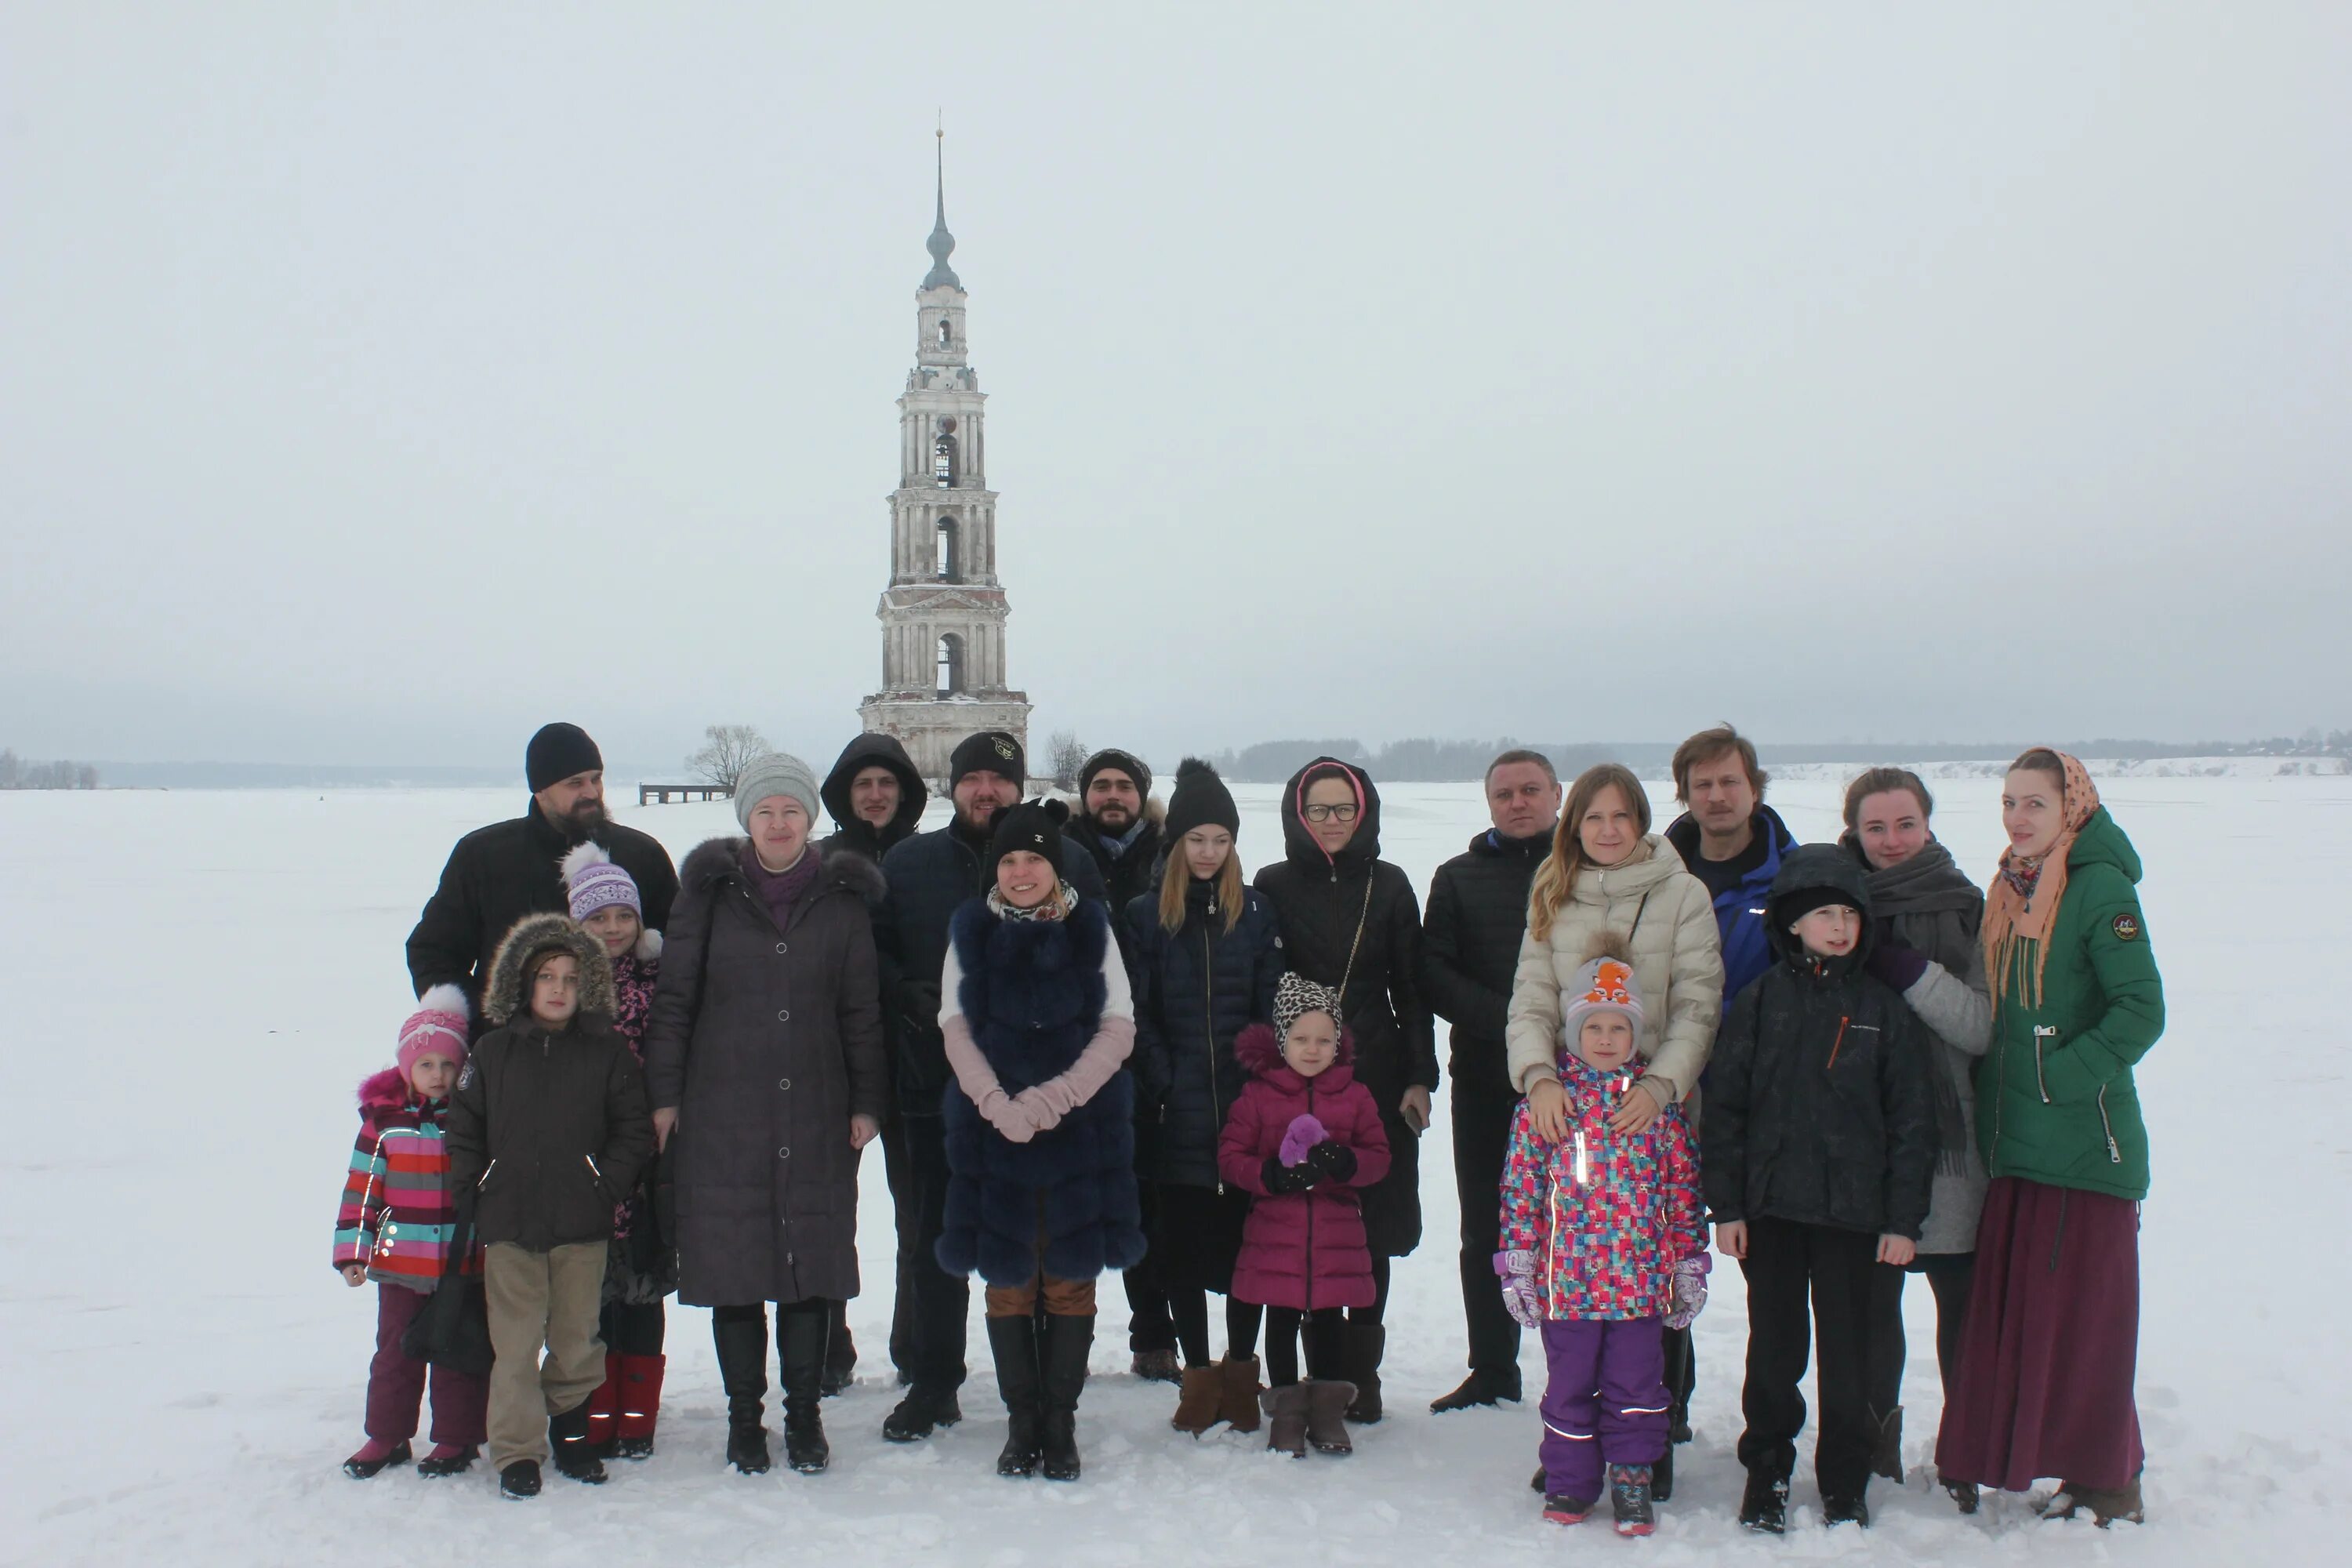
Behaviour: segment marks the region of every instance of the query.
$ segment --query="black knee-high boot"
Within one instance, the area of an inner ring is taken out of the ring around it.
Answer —
[[[829,1463],[829,1446],[822,1426],[820,1408],[831,1322],[827,1301],[813,1300],[779,1308],[777,1335],[784,1401],[786,1462],[797,1472],[813,1474],[824,1471]]]
[[[1035,1317],[1026,1314],[987,1318],[987,1331],[1001,1394],[1008,1415],[1008,1436],[997,1461],[997,1474],[1010,1479],[1034,1476],[1040,1461],[1040,1415],[1041,1384],[1040,1349]]]
[[[730,1415],[726,1459],[745,1474],[761,1473],[771,1468],[771,1460],[762,1417],[766,1389],[767,1327],[763,1307],[721,1308],[714,1311],[712,1321],[714,1342]]]
[[[1081,1462],[1075,1437],[1075,1415],[1087,1375],[1087,1363],[1095,1329],[1096,1316],[1047,1314],[1040,1348],[1044,1394],[1041,1438],[1044,1474],[1050,1480],[1076,1480],[1080,1475]]]

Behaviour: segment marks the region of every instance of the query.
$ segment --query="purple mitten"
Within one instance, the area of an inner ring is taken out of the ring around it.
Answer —
[[[1506,1308],[1515,1321],[1524,1328],[1539,1328],[1543,1321],[1543,1312],[1533,1276],[1536,1260],[1531,1251],[1511,1249],[1495,1254],[1495,1263]]]
[[[1310,1113],[1301,1113],[1291,1121],[1280,1145],[1278,1154],[1281,1163],[1286,1167],[1296,1167],[1305,1161],[1310,1149],[1328,1139],[1328,1132],[1318,1119]]]
[[[1664,1317],[1665,1327],[1678,1331],[1687,1329],[1704,1308],[1707,1299],[1708,1259],[1703,1256],[1682,1260],[1674,1268],[1671,1279],[1672,1309]]]

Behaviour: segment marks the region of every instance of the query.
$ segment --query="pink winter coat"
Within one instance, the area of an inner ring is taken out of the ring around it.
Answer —
[[[1370,1092],[1354,1079],[1352,1038],[1343,1032],[1335,1064],[1310,1080],[1285,1064],[1274,1029],[1262,1023],[1250,1025],[1235,1040],[1235,1056],[1242,1069],[1254,1075],[1234,1107],[1219,1141],[1219,1171],[1224,1179],[1255,1195],[1234,1273],[1234,1300],[1304,1310],[1335,1307],[1369,1308],[1377,1299],[1359,1190],[1378,1183],[1389,1171],[1391,1154]],[[1346,1182],[1328,1178],[1304,1193],[1269,1194],[1262,1175],[1266,1158],[1277,1154],[1294,1118],[1309,1113],[1321,1121],[1328,1137],[1353,1151],[1358,1167]]]

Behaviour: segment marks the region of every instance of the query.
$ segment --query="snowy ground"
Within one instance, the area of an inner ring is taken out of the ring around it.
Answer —
[[[1463,1357],[1443,1113],[1424,1152],[1425,1244],[1398,1268],[1387,1371],[1391,1419],[1360,1433],[1354,1458],[1289,1463],[1239,1437],[1183,1438],[1166,1428],[1173,1393],[1125,1376],[1124,1340],[1108,1315],[1080,1423],[1087,1474],[1076,1486],[999,1482],[989,1468],[1001,1435],[982,1342],[962,1426],[926,1446],[885,1446],[887,1290],[852,1304],[866,1377],[827,1410],[835,1461],[828,1476],[740,1478],[720,1468],[721,1406],[702,1312],[675,1310],[660,1454],[593,1491],[555,1479],[535,1505],[502,1505],[486,1476],[429,1484],[404,1471],[354,1484],[336,1466],[357,1442],[373,1293],[345,1289],[325,1261],[358,1078],[384,1063],[407,1000],[400,946],[456,836],[519,806],[520,792],[0,795],[0,962],[14,1075],[0,1180],[0,1562],[16,1563],[478,1562],[902,1562],[921,1552],[955,1563],[1530,1563],[1564,1552],[1642,1553],[1654,1560],[2211,1563],[2335,1560],[2352,1491],[2336,1474],[2352,1440],[2352,1365],[2336,1328],[2347,1273],[2334,1223],[2352,1161],[2336,985],[2345,929],[2338,880],[2352,863],[2352,782],[2326,777],[2115,779],[2107,797],[2152,868],[2145,900],[2171,998],[2171,1029],[2143,1071],[2157,1180],[2146,1216],[2141,1394],[2154,1523],[2140,1531],[2039,1524],[2013,1500],[1962,1521],[1924,1479],[1937,1402],[1926,1291],[1912,1292],[1911,1486],[1876,1489],[1877,1529],[1753,1541],[1735,1529],[1737,1383],[1745,1328],[1737,1268],[1726,1268],[1698,1332],[1702,1382],[1678,1495],[1646,1544],[1540,1526],[1527,1485],[1537,1424],[1532,1405],[1432,1418],[1424,1402],[1457,1380]],[[1384,844],[1419,885],[1484,822],[1474,785],[1391,790]],[[1994,783],[1954,777],[1937,817],[1944,838],[1980,878],[1998,847]],[[732,821],[724,803],[625,810],[678,853]],[[1773,799],[1802,837],[1831,834],[1837,778],[1819,775],[1776,787]],[[1270,788],[1246,788],[1243,850],[1252,865],[1276,851]],[[863,1244],[869,1265],[890,1256],[879,1160],[868,1163]],[[1813,1522],[1816,1500],[1801,1472],[1800,1520]]]

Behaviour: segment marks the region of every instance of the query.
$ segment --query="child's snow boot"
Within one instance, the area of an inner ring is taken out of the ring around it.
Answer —
[[[1615,1532],[1622,1536],[1648,1536],[1655,1530],[1652,1467],[1643,1465],[1612,1465],[1608,1474]]]
[[[472,1445],[437,1444],[416,1466],[419,1475],[430,1479],[445,1478],[464,1473],[479,1456],[478,1447]]]
[[[1559,1494],[1546,1494],[1541,1515],[1546,1521],[1565,1526],[1580,1525],[1589,1517],[1594,1506],[1594,1500]]]
[[[1217,1363],[1221,1383],[1221,1398],[1217,1415],[1237,1433],[1254,1433],[1259,1429],[1261,1418],[1260,1396],[1263,1391],[1260,1380],[1260,1362],[1255,1355],[1235,1359],[1229,1354]]]
[[[1743,1495],[1738,1519],[1741,1525],[1750,1531],[1764,1533],[1783,1534],[1786,1528],[1786,1512],[1790,1489],[1788,1478],[1759,1470],[1750,1470]]]
[[[1000,1390],[1008,1415],[1007,1437],[997,1459],[996,1471],[1002,1477],[1017,1479],[1034,1476],[1041,1456],[1039,1425],[1040,1377],[1039,1351],[1034,1317],[1024,1314],[987,1318],[986,1325]]]
[[[342,1463],[342,1468],[347,1475],[357,1479],[371,1479],[391,1465],[408,1463],[413,1452],[411,1445],[406,1439],[393,1444],[372,1437]]]
[[[499,1485],[501,1497],[510,1500],[523,1500],[539,1497],[541,1488],[541,1466],[533,1459],[515,1460],[500,1471]]]
[[[1040,1428],[1043,1474],[1049,1480],[1076,1480],[1081,1474],[1081,1458],[1076,1443],[1075,1417],[1086,1381],[1095,1323],[1094,1313],[1080,1315],[1050,1314],[1045,1317],[1039,1350],[1042,1393]]]
[[[1171,1422],[1171,1428],[1198,1437],[1217,1424],[1223,1396],[1223,1377],[1220,1367],[1213,1363],[1183,1369],[1179,1402]]]
[[[1267,1420],[1268,1449],[1285,1452],[1295,1458],[1305,1458],[1307,1424],[1307,1386],[1295,1383],[1268,1389],[1262,1395],[1262,1408]]]
[[[653,1454],[667,1359],[663,1355],[628,1355],[623,1357],[615,1447],[617,1458],[640,1461]]]
[[[1384,1417],[1380,1367],[1384,1354],[1385,1329],[1379,1323],[1360,1323],[1350,1315],[1345,1325],[1346,1363],[1356,1393],[1346,1412],[1346,1419],[1361,1424],[1376,1424]]]
[[[584,1407],[589,1440],[599,1456],[609,1457],[614,1453],[617,1432],[617,1418],[620,1406],[623,1358],[618,1352],[608,1351],[604,1361],[605,1372],[604,1381],[591,1394]]]
[[[1357,1393],[1351,1384],[1340,1380],[1309,1380],[1301,1385],[1307,1390],[1306,1436],[1309,1444],[1320,1453],[1341,1456],[1352,1453],[1352,1443],[1347,1430],[1346,1411]]]
[[[830,1322],[828,1314],[822,1310],[779,1310],[777,1330],[783,1395],[785,1447],[788,1466],[800,1474],[822,1473],[829,1466],[829,1445],[822,1426],[820,1405]]]
[[[588,1405],[584,1402],[549,1419],[549,1434],[554,1465],[559,1473],[584,1484],[600,1485],[608,1478],[603,1463],[588,1436]]]

